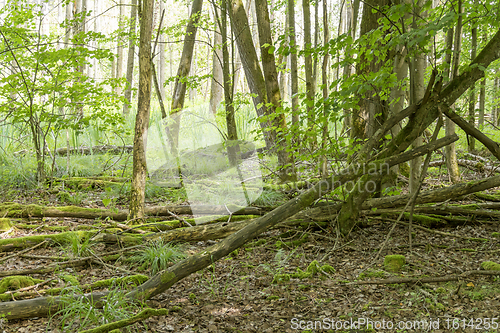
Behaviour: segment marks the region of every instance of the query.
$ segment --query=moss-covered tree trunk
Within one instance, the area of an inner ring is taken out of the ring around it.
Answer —
[[[152,28],[153,6],[154,0],[143,0],[143,7],[140,13],[140,37],[139,60],[139,89],[137,113],[136,117],[133,154],[133,172],[131,184],[130,213],[130,218],[144,218],[145,184],[146,186],[147,169],[145,149],[146,149],[149,120],[152,72],[151,69],[151,44]]]

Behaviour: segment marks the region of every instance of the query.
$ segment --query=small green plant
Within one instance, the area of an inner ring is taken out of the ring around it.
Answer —
[[[108,208],[109,205],[114,206],[118,198],[114,196],[114,192],[113,188],[109,187],[105,187],[105,192],[102,198],[102,202],[105,207]]]
[[[66,246],[65,251],[68,255],[76,258],[81,257],[85,257],[92,256],[94,252],[92,248],[95,246],[95,242],[89,237],[82,239],[76,234],[69,234],[67,241],[68,245]]]
[[[134,315],[143,306],[130,301],[125,297],[125,293],[117,287],[114,287],[105,298],[101,299],[102,309],[99,309],[94,303],[93,299],[84,295],[84,291],[79,286],[72,286],[67,288],[63,289],[60,298],[61,303],[58,311],[49,320],[48,326],[53,326],[54,317],[58,319],[58,327],[65,332],[80,330],[95,326],[99,326],[108,323],[128,318]],[[138,327],[131,327],[127,328],[127,332],[137,331]]]
[[[131,259],[131,260],[139,263],[144,270],[147,266],[151,268],[151,274],[155,274],[160,271],[164,270],[170,266],[170,264],[186,257],[186,255],[179,246],[174,245],[170,243],[164,242],[161,238],[149,244],[135,255]]]

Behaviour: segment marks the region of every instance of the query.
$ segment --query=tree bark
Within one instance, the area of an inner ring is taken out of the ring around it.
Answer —
[[[122,78],[123,74],[123,42],[122,38],[119,37],[117,41],[117,47],[116,68],[116,78]],[[119,3],[119,12],[118,25],[119,29],[121,29],[123,24],[124,8],[124,0],[120,0]],[[117,86],[115,91],[117,94],[121,94],[121,91],[119,86]]]
[[[311,152],[315,150],[317,144],[316,131],[316,119],[314,111],[315,88],[314,83],[313,73],[312,50],[311,35],[310,2],[309,0],[302,0],[304,33],[304,64],[305,76],[306,96],[305,100],[307,120],[307,130],[305,140],[309,142],[310,146]]]
[[[137,11],[137,0],[131,0],[130,24],[129,37],[129,41],[127,61],[127,68],[126,77],[127,85],[125,89],[124,96],[126,100],[123,107],[123,115],[126,116],[130,113],[130,105],[132,97],[133,74],[135,54],[135,41],[133,37],[135,34],[136,29]]]
[[[180,119],[180,112],[183,109],[187,86],[184,80],[188,77],[191,67],[192,60],[194,52],[195,40],[197,31],[197,27],[200,20],[203,0],[193,0],[189,23],[187,25],[183,48],[177,74],[175,81],[172,99],[171,112],[170,116],[172,121],[172,124],[168,126],[171,150],[175,157],[177,154],[179,141]]]
[[[135,127],[133,158],[133,172],[131,185],[130,204],[130,218],[143,218],[145,215],[144,211],[145,189],[147,173],[146,154],[145,154],[149,121],[151,94],[151,83],[152,79],[151,62],[151,44],[152,28],[153,6],[154,0],[143,0],[143,7],[140,14],[140,37],[139,60],[139,88],[138,103]]]
[[[292,107],[291,111],[292,117],[292,133],[297,133],[299,125],[298,94],[298,79],[297,56],[297,45],[295,33],[295,0],[288,0],[288,11],[287,15],[289,32],[288,30],[290,53],[290,67],[291,101]],[[298,136],[295,134],[293,134],[293,145],[298,144]]]
[[[420,52],[413,57],[410,61],[410,105],[415,104],[424,97],[425,89],[424,82],[425,66],[425,55]],[[422,160],[422,158],[418,158],[411,161],[410,166],[409,189],[410,193],[414,193],[419,188]],[[422,12],[422,8],[424,4],[424,0],[418,0],[413,7],[413,18],[412,27],[414,30],[419,29],[417,21],[420,16],[425,16],[425,13]],[[420,135],[411,146],[415,148],[423,144],[423,139]],[[453,133],[447,133],[447,135],[451,135]]]
[[[471,125],[475,127],[475,114],[476,102],[475,84],[473,84],[470,89],[469,102],[469,115],[468,113],[469,118],[468,120]],[[477,27],[474,26],[471,31],[471,59],[474,59],[476,57],[477,49]],[[468,151],[472,153],[475,149],[475,139],[469,135],[467,136],[468,142]]]
[[[286,142],[284,135],[287,130],[286,126],[285,117],[282,108],[282,100],[280,92],[274,52],[274,48],[271,33],[271,29],[267,0],[255,0],[258,29],[261,48],[261,53],[263,72],[265,80],[265,86],[268,104],[267,108],[268,112],[271,116],[271,126],[276,129],[274,133],[277,147],[276,152],[278,159],[280,180],[284,181],[294,179],[292,168],[290,167],[291,161],[287,148]]]
[[[209,108],[212,114],[216,114],[218,104],[220,103],[223,97],[223,85],[222,58],[222,41],[219,24],[215,23],[214,36],[213,53],[212,60],[212,74],[210,96]],[[213,5],[213,11],[219,11],[218,7]],[[214,17],[217,17],[218,15],[214,13]]]

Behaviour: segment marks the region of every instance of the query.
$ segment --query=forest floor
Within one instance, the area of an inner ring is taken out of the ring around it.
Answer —
[[[364,223],[347,238],[340,238],[329,230],[271,230],[213,265],[180,281],[164,293],[148,301],[144,306],[170,309],[169,315],[150,318],[122,332],[316,332],[332,330],[339,332],[372,332],[379,331],[414,332],[500,332],[500,276],[471,275],[456,281],[408,284],[400,283],[358,284],[364,281],[406,277],[446,277],[479,270],[483,261],[499,262],[500,241],[478,242],[426,232],[414,228],[413,251],[409,252],[408,227],[397,225],[381,255],[375,260],[376,255],[393,225],[388,221],[363,218]],[[134,253],[124,252],[116,262],[108,262],[107,266],[93,264],[81,267],[64,268],[52,273],[30,275],[34,278],[53,281],[37,288],[71,287],[67,276],[75,276],[81,286],[95,281],[135,274],[151,275],[149,268],[141,270],[138,264],[128,260]],[[7,321],[0,319],[0,332],[78,332],[87,313],[84,307],[81,319],[77,312],[45,318]],[[68,247],[41,247],[2,262],[0,271],[45,267],[70,253]],[[70,231],[83,224],[91,224],[95,221],[72,218],[44,218],[42,231],[40,219],[22,220],[25,226],[1,238],[53,233],[48,227],[67,227]],[[482,220],[452,227],[443,227],[438,230],[461,236],[491,238],[500,231],[497,220]],[[406,263],[398,274],[384,270],[384,255],[401,254],[406,256]],[[201,251],[217,241],[204,241],[180,245],[182,250],[188,254]],[[315,271],[310,277],[298,277],[316,260],[320,265],[330,265],[334,270]],[[92,253],[99,254],[121,249],[116,245],[96,243],[89,246]],[[111,321],[123,318],[124,312],[96,312]],[[129,309],[128,317],[139,311],[138,307]],[[367,329],[365,322],[371,322],[376,329]],[[435,326],[414,328],[427,322]],[[0,259],[13,253],[0,253]],[[61,329],[63,319],[68,327]],[[45,202],[51,204],[50,195]],[[276,277],[282,278],[276,283]]]

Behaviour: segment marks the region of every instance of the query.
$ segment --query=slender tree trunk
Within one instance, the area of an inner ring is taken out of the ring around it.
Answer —
[[[175,82],[172,99],[171,112],[172,123],[169,127],[169,136],[172,153],[177,155],[179,141],[180,119],[180,112],[183,108],[186,91],[186,83],[182,81],[189,75],[193,56],[198,22],[200,21],[203,0],[193,0],[189,23],[187,25],[183,48],[178,70]]]
[[[116,78],[122,78],[123,74],[123,42],[122,38],[118,38],[117,43],[116,69]],[[125,7],[124,0],[120,0],[119,5],[119,14],[118,25],[119,29],[121,29],[123,25],[124,7]],[[115,92],[118,94],[122,94],[121,90],[119,86],[115,87]]]
[[[276,66],[271,30],[267,0],[255,0],[259,37],[261,48],[261,55],[265,80],[265,84],[268,106],[268,112],[272,115],[271,124],[276,129],[275,136],[277,147],[276,152],[278,157],[279,171],[281,180],[286,180],[293,178],[291,165],[291,160],[288,152],[285,138],[286,126],[285,117],[281,106],[282,101],[279,88],[278,77]]]
[[[420,53],[411,59],[410,70],[410,105],[414,105],[424,97],[425,89],[424,82],[425,66],[425,54]],[[423,162],[422,157],[418,157],[410,162],[410,169],[409,188],[411,195],[415,192],[419,186],[419,182],[421,171],[421,166]],[[419,29],[417,23],[418,17],[423,16],[422,9],[424,2],[423,0],[418,0],[413,7],[413,20],[412,29]],[[419,136],[412,145],[412,148],[417,148],[423,144],[423,140],[422,136]]]
[[[329,96],[328,85],[328,69],[329,55],[326,51],[323,58],[322,69],[322,80],[323,106],[322,136],[321,144],[322,158],[321,156],[320,174],[325,179],[328,173],[327,166],[327,157],[326,150],[328,143],[329,139],[328,134],[328,126],[329,106],[327,100]],[[323,44],[326,49],[329,42],[328,12],[327,4],[327,0],[323,0]]]
[[[469,102],[469,123],[475,127],[475,115],[476,101],[475,84],[473,84],[470,89]],[[471,31],[471,59],[474,59],[476,57],[477,47],[477,27],[474,26]],[[467,134],[468,144],[468,151],[472,153],[475,149],[475,138]]]
[[[485,77],[481,80],[480,84],[479,101],[478,123],[479,129],[483,130],[484,124],[485,105],[486,97],[486,74]],[[487,41],[487,37],[486,32],[483,36],[483,40],[486,42]]]
[[[131,185],[130,218],[144,218],[144,213],[145,190],[147,171],[146,156],[145,152],[149,121],[152,76],[151,65],[151,46],[152,28],[153,8],[154,0],[142,0],[143,7],[140,13],[140,34],[139,57],[139,89],[137,113],[136,117],[133,154],[133,172]]]
[[[299,124],[298,95],[298,79],[297,56],[297,46],[295,32],[295,0],[288,0],[288,14],[289,40],[289,45],[291,49],[290,58],[290,71],[291,97],[292,111],[291,109],[292,117],[292,133],[297,133]],[[298,143],[298,138],[296,134],[293,134],[293,143],[294,145]]]
[[[304,60],[305,77],[306,89],[306,99],[305,99],[307,119],[307,130],[306,139],[310,144],[311,151],[313,151],[317,145],[316,132],[316,121],[314,111],[314,102],[315,90],[313,72],[312,54],[311,49],[312,49],[311,36],[310,0],[302,0],[304,33],[304,53],[305,51]]]
[[[456,155],[456,151],[455,144],[453,143],[446,147],[445,146],[445,151],[447,166],[450,180],[453,184],[460,182],[460,174]],[[456,26],[453,53],[452,69],[451,76],[451,80],[458,76],[458,72],[460,59],[460,55],[462,28],[462,16],[460,15]],[[445,131],[446,135],[451,135],[455,133],[455,123],[448,118],[447,117]],[[458,0],[458,13],[461,14],[462,12],[462,0]],[[455,106],[453,104],[452,109],[455,110]]]
[[[245,72],[245,76],[251,93],[258,117],[261,118],[260,124],[262,129],[267,149],[272,149],[275,144],[276,133],[269,124],[269,117],[270,113],[267,107],[266,85],[264,79],[258,60],[256,48],[254,46],[253,40],[247,16],[241,0],[231,0],[231,10],[229,13],[233,29],[233,32],[236,37],[236,42],[241,59],[243,68]]]
[[[351,6],[351,2],[347,2],[347,20],[348,34],[352,41],[354,42],[356,35],[357,21],[359,9],[359,0],[354,0]],[[350,109],[344,109],[343,112],[344,117],[343,124],[343,128],[342,132],[344,132],[351,128],[352,132],[352,121],[353,115]],[[346,63],[343,69],[343,79],[346,80],[351,76],[352,72],[352,64]],[[344,54],[349,54],[351,48],[349,44],[346,46]]]
[[[496,106],[492,108],[492,112],[493,114],[492,123],[497,126],[498,126],[500,118],[500,98],[499,94],[500,90],[500,84],[499,71],[497,68],[496,71],[494,82],[493,102]]]
[[[132,97],[133,75],[134,64],[135,54],[135,41],[133,37],[135,34],[136,29],[137,11],[137,0],[131,0],[130,24],[129,39],[128,53],[127,60],[127,69],[126,78],[127,84],[124,95],[126,102],[123,107],[123,115],[126,116],[130,113],[130,105]]]
[[[222,99],[223,95],[223,75],[222,68],[221,64],[223,55],[222,54],[222,41],[220,29],[219,25],[216,22],[214,33],[214,40],[212,62],[212,74],[210,96],[209,108],[212,113],[216,114],[218,104],[219,104]],[[217,6],[213,6],[213,11],[218,11]],[[216,13],[214,13],[214,17],[217,17]]]
[[[222,65],[223,77],[224,95],[226,114],[226,123],[228,135],[227,142],[226,141],[229,160],[231,166],[237,166],[237,154],[239,150],[239,146],[235,143],[238,138],[235,117],[235,112],[233,102],[233,86],[231,81],[230,68],[230,63],[228,47],[227,28],[227,4],[226,0],[223,0],[221,7],[221,24],[220,28],[221,36],[222,53],[223,59]]]
[[[162,32],[159,37],[159,52],[158,67],[157,65],[158,71],[158,78],[162,100],[165,101],[165,76],[166,71],[165,69],[166,65],[165,54],[165,36]],[[162,13],[166,12],[165,7],[165,3],[162,1],[160,1],[160,18]],[[165,16],[164,19],[165,21]],[[163,25],[164,27],[164,22]]]

